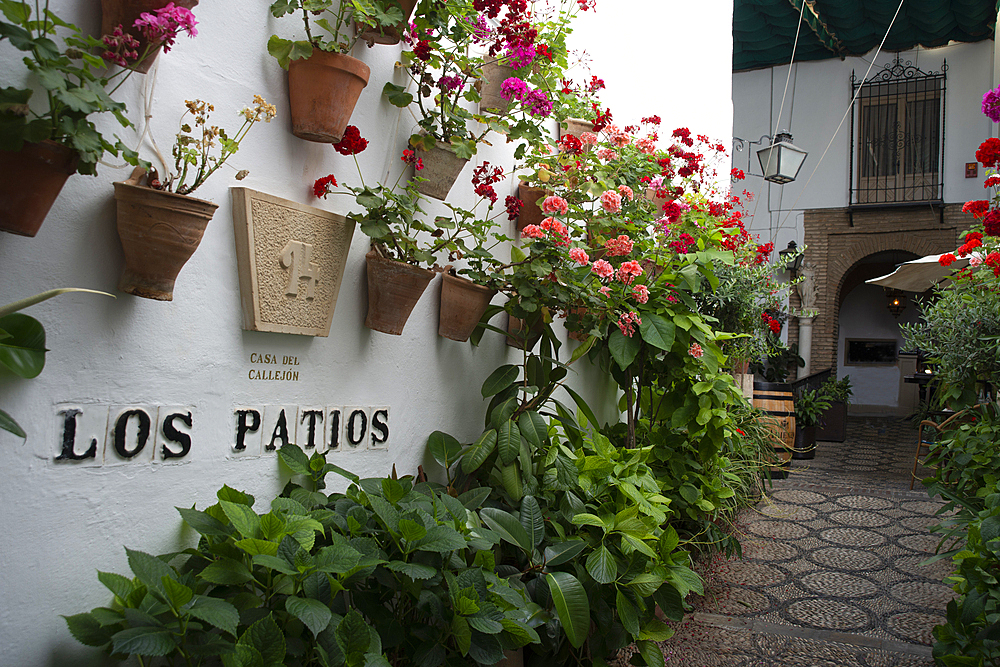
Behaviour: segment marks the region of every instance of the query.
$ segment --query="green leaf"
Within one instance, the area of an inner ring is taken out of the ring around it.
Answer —
[[[102,647],[111,641],[112,634],[108,629],[104,628],[92,614],[85,613],[71,616],[63,616],[73,637],[86,646],[97,647]]]
[[[171,632],[165,628],[145,626],[125,629],[115,634],[112,639],[113,645],[113,652],[117,654],[152,656],[165,656],[175,650],[176,644]]]
[[[232,488],[225,484],[217,493],[217,498],[221,501],[226,501],[234,503],[241,504],[251,507],[254,503],[254,497],[250,495]]]
[[[572,364],[590,351],[599,339],[597,336],[590,336],[585,342],[577,347],[572,354],[567,364]]]
[[[135,588],[135,584],[128,578],[116,573],[98,571],[98,579],[116,596],[123,601],[129,597]]]
[[[353,608],[343,619],[336,630],[337,643],[349,660],[352,654],[363,654],[370,645],[370,637],[368,627],[362,615]]]
[[[531,544],[535,547],[538,547],[544,539],[545,535],[544,517],[538,502],[532,495],[527,495],[522,498],[520,512],[520,521],[528,536]]]
[[[684,605],[683,598],[679,590],[674,586],[670,584],[660,586],[653,595],[653,599],[658,607],[668,619],[675,621],[681,621],[684,616]]]
[[[212,516],[203,511],[199,511],[193,508],[175,508],[180,514],[185,522],[195,530],[202,535],[225,538],[232,534],[233,530],[228,526]]]
[[[276,556],[264,554],[257,554],[252,557],[252,561],[255,566],[264,567],[285,574],[295,576],[300,574],[300,570],[283,558]]]
[[[280,448],[278,452],[279,458],[289,469],[293,474],[310,476],[311,471],[308,457],[299,447],[293,444],[289,444]]]
[[[619,329],[615,328],[611,333],[608,339],[608,347],[612,357],[618,366],[623,370],[627,369],[635,359],[641,347],[641,342],[640,338],[635,336],[629,337],[625,336]]]
[[[639,329],[643,340],[654,347],[663,350],[669,351],[673,345],[675,332],[675,326],[673,322],[653,313],[644,313]]]
[[[453,617],[451,627],[453,636],[459,649],[463,656],[467,655],[471,644],[472,636],[471,630],[467,621],[460,615],[457,614]]]
[[[518,420],[518,425],[520,433],[527,441],[537,447],[541,447],[548,439],[547,425],[544,418],[538,413],[534,411],[528,411],[521,414]]]
[[[26,434],[18,424],[9,414],[2,410],[0,410],[0,429],[10,432],[19,437],[26,438]]]
[[[432,566],[416,563],[410,563],[402,561],[392,561],[386,564],[387,568],[395,572],[399,572],[405,574],[415,580],[426,580],[432,578],[437,574],[438,570]]]
[[[285,607],[288,612],[303,622],[315,636],[319,635],[329,624],[332,618],[332,613],[329,607],[317,600],[291,596],[285,599]]]
[[[246,539],[235,542],[236,546],[251,556],[262,555],[260,554],[275,556],[278,551],[278,544],[264,540],[258,539]]]
[[[457,531],[449,526],[443,525],[439,525],[428,530],[426,535],[415,542],[414,545],[417,550],[444,553],[451,551],[465,548],[467,545],[465,538]]]
[[[492,491],[490,487],[479,487],[471,490],[460,495],[458,499],[466,509],[474,510],[480,507],[484,501],[488,498]]]
[[[586,567],[588,572],[599,584],[610,584],[616,579],[618,572],[617,564],[611,552],[602,544],[599,548],[592,552],[588,557],[586,561]]]
[[[252,575],[244,563],[231,558],[224,558],[219,559],[205,567],[197,576],[203,580],[215,584],[229,586],[239,585],[252,580]]]
[[[0,365],[22,378],[29,379],[36,377],[41,373],[45,363],[45,333],[41,323],[29,316],[17,312],[0,318],[0,328],[10,335],[0,340]]]
[[[500,425],[497,437],[497,448],[501,462],[505,465],[509,465],[514,462],[520,453],[521,437],[520,431],[517,425],[510,419],[508,419]]]
[[[176,575],[173,569],[160,559],[143,552],[126,549],[129,566],[137,577],[150,591],[155,591],[165,598],[167,597],[163,582],[164,578],[176,580]]]
[[[293,41],[280,38],[273,34],[268,42],[268,50],[269,54],[276,58],[283,69],[288,69],[291,60],[296,60],[311,57],[313,50],[312,45],[307,41]]]
[[[271,512],[260,517],[259,524],[261,534],[263,538],[272,541],[278,541],[284,536],[286,523],[281,517]]]
[[[481,391],[484,398],[496,395],[516,382],[520,374],[520,367],[508,364],[499,367],[490,375],[484,383]]]
[[[518,519],[512,515],[498,508],[483,508],[480,512],[480,516],[489,527],[500,535],[502,539],[521,548],[526,552],[530,554],[534,546],[533,541]]]
[[[413,542],[422,538],[427,534],[427,529],[421,524],[409,519],[401,519],[399,522],[399,530],[402,537],[409,542]]]
[[[231,603],[224,600],[203,595],[195,595],[187,609],[191,615],[216,627],[230,634],[235,638],[240,618],[237,609]]]
[[[247,505],[235,503],[224,500],[220,500],[220,505],[228,518],[239,533],[246,538],[254,538],[258,536],[260,519],[256,513]]]
[[[563,385],[563,389],[572,397],[578,408],[594,429],[600,428],[600,422],[597,418],[596,415],[584,399],[574,390],[567,385]]]
[[[572,540],[568,541],[555,543],[546,548],[544,552],[545,563],[547,567],[554,567],[568,562],[573,559],[582,552],[587,545],[583,540]]]
[[[400,108],[404,108],[413,102],[413,95],[407,92],[403,87],[393,84],[387,81],[383,88],[383,94],[391,104]]]
[[[665,660],[661,649],[654,641],[644,640],[636,642],[637,649],[648,667],[665,667]]]
[[[464,473],[469,474],[478,469],[495,449],[497,441],[497,431],[493,429],[489,429],[482,434],[468,449],[462,459],[462,469]]]
[[[194,594],[190,588],[176,581],[170,577],[164,577],[162,580],[167,599],[173,608],[178,608],[187,604],[192,598]]]
[[[458,457],[461,451],[461,444],[454,437],[440,431],[435,431],[428,437],[427,446],[432,456],[439,465],[446,469],[450,468]]]
[[[639,634],[639,629],[638,610],[628,597],[620,589],[616,593],[616,609],[623,625],[630,635],[634,638]]]
[[[272,613],[251,625],[240,638],[238,643],[251,647],[260,653],[264,667],[282,667],[284,663],[286,644],[284,635],[272,617]]]
[[[564,572],[556,572],[545,575],[552,596],[557,615],[570,643],[578,649],[582,646],[588,635],[590,627],[590,607],[586,591],[581,583],[571,574]]]

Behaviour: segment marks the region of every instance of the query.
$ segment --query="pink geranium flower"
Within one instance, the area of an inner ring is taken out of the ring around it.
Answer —
[[[614,273],[614,268],[610,263],[600,258],[593,263],[593,270],[600,278],[605,279],[610,278]]]
[[[608,190],[603,193],[600,198],[601,205],[606,212],[613,213],[619,213],[621,209],[621,196],[616,192]]]
[[[697,343],[692,343],[689,349],[689,354],[695,358],[699,358],[703,356],[703,350],[701,346]]]
[[[569,251],[570,258],[580,265],[585,265],[589,264],[589,257],[585,251],[581,248],[574,248]]]
[[[618,269],[618,278],[623,284],[630,285],[634,279],[643,273],[643,269],[638,262],[633,260],[633,261],[624,262]]]
[[[618,322],[618,325],[622,333],[626,336],[631,337],[634,332],[635,325],[641,324],[641,320],[638,314],[634,312],[626,312],[621,315]]]
[[[634,192],[629,186],[625,185],[619,185],[618,190],[619,194],[630,201],[634,200]]]
[[[641,304],[647,303],[649,296],[649,292],[648,288],[644,285],[638,285],[633,288],[632,292],[632,296]]]
[[[545,238],[545,233],[540,227],[536,225],[531,224],[524,227],[521,231],[521,236],[528,238]]]
[[[545,198],[542,207],[543,212],[548,213],[557,213],[561,215],[567,214],[568,210],[568,204],[566,200],[561,197],[553,195]]]

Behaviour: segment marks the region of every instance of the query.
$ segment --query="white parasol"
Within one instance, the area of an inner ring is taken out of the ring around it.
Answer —
[[[942,266],[939,262],[941,255],[929,255],[918,259],[905,262],[899,265],[893,273],[869,280],[865,283],[912,292],[924,292],[950,276],[955,271],[969,265],[969,258],[959,258],[948,267]]]

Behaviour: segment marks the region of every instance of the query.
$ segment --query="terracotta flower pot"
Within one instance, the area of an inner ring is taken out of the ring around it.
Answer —
[[[320,143],[336,143],[341,140],[362,91],[368,84],[371,69],[363,62],[350,56],[314,49],[312,56],[306,59],[292,60],[289,64],[288,76],[290,109],[293,135],[302,139]]]
[[[438,144],[431,151],[418,150],[419,155],[423,162],[424,168],[417,175],[425,180],[417,183],[416,189],[419,193],[444,201],[447,197],[451,188],[468,161],[467,159],[458,157],[449,147]]]
[[[538,200],[545,195],[545,191],[541,188],[532,187],[521,181],[518,187],[518,197],[523,203],[518,216],[516,224],[516,228],[519,232],[524,229],[527,225],[532,224],[536,225],[540,224],[544,217],[541,209],[537,203]]]
[[[506,341],[507,345],[521,349],[531,350],[540,339],[544,326],[544,321],[540,318],[527,330],[527,340],[525,343],[525,325],[524,321],[512,315],[508,314],[507,334]]]
[[[34,237],[69,176],[76,172],[78,154],[71,149],[52,140],[36,143],[25,143],[21,151],[16,152],[0,151],[0,230],[24,236]]]
[[[582,342],[586,341],[589,336],[588,332],[567,329],[568,338]],[[586,308],[579,307],[577,308],[570,308],[569,313],[578,317],[581,318],[588,312]]]
[[[481,90],[481,100],[479,104],[480,113],[490,113],[502,114],[506,113],[510,102],[501,95],[501,88],[504,81],[514,76],[514,69],[495,60],[483,65],[483,82]]]
[[[417,0],[395,0],[395,4],[399,6],[403,13],[404,17],[402,21],[394,26],[366,29],[359,33],[359,39],[368,42],[370,46],[375,43],[389,45],[398,44],[401,40],[401,35],[405,33],[408,28],[408,21],[416,4]],[[361,27],[357,24],[355,24],[357,29]]]
[[[465,278],[444,273],[442,275],[440,303],[439,335],[457,341],[465,341],[469,339],[497,291],[477,284]]]
[[[400,335],[413,308],[435,275],[432,271],[382,257],[374,250],[366,253],[366,264],[368,288],[368,311],[365,323],[367,327],[387,334]]]
[[[170,302],[175,281],[180,271],[198,247],[209,222],[218,206],[209,201],[135,185],[128,182],[114,182],[117,204],[117,227],[125,255],[126,267],[119,283],[119,290],[141,297]]]
[[[124,31],[132,35],[140,43],[137,51],[140,57],[145,53],[149,44],[138,29],[133,28],[135,21],[139,19],[142,13],[155,11],[166,6],[172,0],[101,0],[102,12],[102,18],[101,27],[102,35],[111,34],[117,26],[121,25]],[[160,50],[160,45],[154,45],[145,59],[130,66],[135,72],[146,73],[150,69]],[[198,4],[199,0],[173,0],[175,6],[192,9]]]
[[[572,135],[578,138],[585,132],[593,132],[594,126],[592,122],[581,119],[568,118],[564,121],[567,125],[567,129],[563,130],[560,124],[560,136]]]

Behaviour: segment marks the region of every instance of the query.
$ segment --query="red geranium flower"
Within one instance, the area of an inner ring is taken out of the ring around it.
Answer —
[[[359,129],[355,126],[349,125],[345,130],[344,134],[340,142],[333,144],[334,149],[339,153],[346,156],[355,155],[365,150],[368,145],[368,141],[361,137]]]
[[[1000,139],[994,138],[989,138],[982,143],[976,153],[977,160],[985,167],[993,167],[997,165],[1000,160]]]

